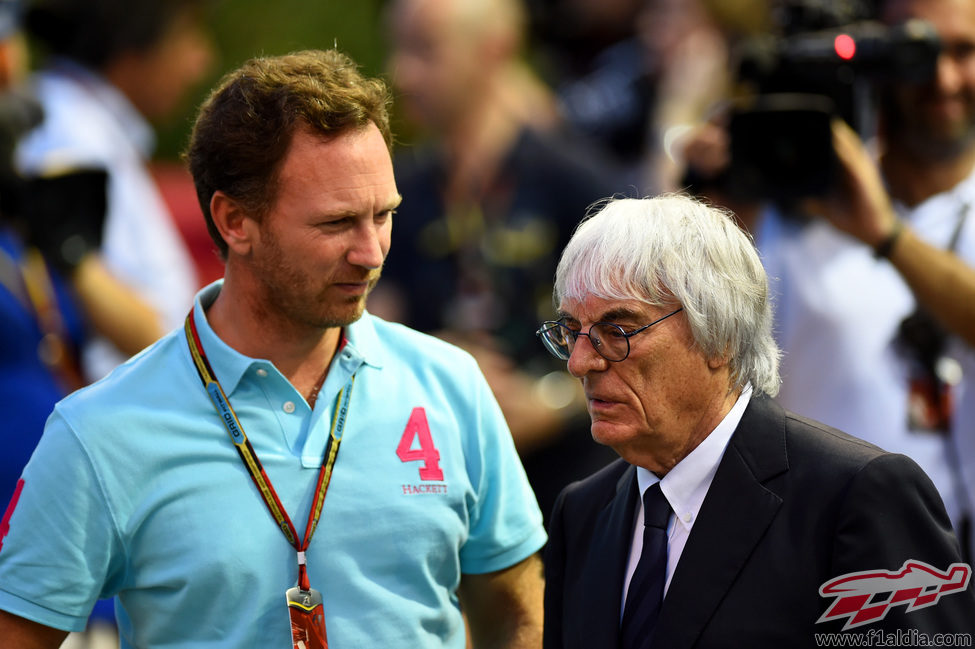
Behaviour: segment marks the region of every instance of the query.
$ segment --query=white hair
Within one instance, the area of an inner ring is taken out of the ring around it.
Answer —
[[[769,299],[768,279],[750,236],[738,226],[731,214],[685,195],[671,194],[648,199],[611,198],[594,205],[576,230],[562,254],[556,273],[554,295],[557,306],[566,298],[581,300],[590,295],[609,300],[635,299],[654,306],[682,306],[696,344],[709,359],[728,359],[733,388],[741,388],[750,381],[755,392],[775,396],[780,384],[778,369],[780,352],[772,334],[772,308]]]

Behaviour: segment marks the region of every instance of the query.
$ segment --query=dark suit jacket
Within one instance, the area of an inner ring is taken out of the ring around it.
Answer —
[[[654,636],[654,646],[664,649],[731,647],[791,649],[817,646],[815,633],[840,633],[845,620],[816,623],[834,600],[818,594],[821,584],[849,572],[873,570],[899,570],[907,559],[920,560],[941,571],[962,559],[944,507],[931,481],[911,459],[890,453],[831,428],[787,412],[769,398],[753,396],[723,456],[674,573]],[[617,647],[622,590],[638,499],[635,468],[621,460],[563,491],[554,507],[546,552],[545,649],[612,649]],[[906,614],[904,605],[891,607],[884,620],[848,630],[848,634],[913,629],[925,633],[975,633],[975,596],[971,579],[966,591],[942,596],[938,604]]]

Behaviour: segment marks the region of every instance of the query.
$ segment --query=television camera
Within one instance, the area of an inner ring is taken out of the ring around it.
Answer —
[[[812,0],[792,3],[782,22],[789,27],[782,36],[765,35],[744,40],[736,52],[736,91],[729,124],[731,163],[722,187],[736,197],[748,200],[764,199],[788,206],[805,197],[824,195],[835,182],[838,166],[832,146],[830,121],[837,117],[846,120],[865,140],[875,133],[878,94],[886,83],[922,83],[933,78],[941,45],[936,32],[928,22],[915,20],[891,26],[863,17],[850,5],[841,3],[832,11],[811,11]]]
[[[39,249],[47,261],[66,274],[70,274],[85,255],[100,247],[107,205],[107,172],[100,168],[73,168],[39,176],[24,176],[17,171],[13,161],[16,144],[22,136],[44,119],[42,109],[33,97],[20,90],[8,90],[0,94],[0,220],[14,229],[23,240]]]

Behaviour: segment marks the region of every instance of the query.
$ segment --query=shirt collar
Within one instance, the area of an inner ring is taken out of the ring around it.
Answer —
[[[382,367],[384,363],[383,345],[381,343],[375,327],[376,318],[365,311],[360,318],[345,328],[346,343],[347,347],[353,354],[362,358],[362,362],[378,369]]]
[[[255,364],[271,366],[270,362],[264,359],[255,359],[240,353],[228,345],[214,332],[206,318],[206,310],[215,300],[223,286],[223,279],[219,279],[199,291],[194,299],[193,314],[201,345],[219,382],[228,396],[232,394],[247,371]],[[346,344],[343,350],[343,355],[352,366],[362,363],[378,368],[382,367],[382,348],[374,324],[374,318],[365,312],[360,319],[345,328]]]
[[[638,482],[641,494],[655,483],[660,482],[661,489],[676,515],[677,521],[689,531],[697,517],[711,483],[728,444],[739,423],[752,394],[752,386],[748,383],[732,408],[711,433],[689,454],[670,470],[662,480],[650,471],[642,467],[637,467]]]

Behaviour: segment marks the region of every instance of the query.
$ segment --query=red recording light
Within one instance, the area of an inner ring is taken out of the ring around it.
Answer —
[[[856,50],[856,44],[854,39],[850,36],[846,34],[839,34],[834,41],[834,48],[836,53],[841,59],[850,60],[854,57]]]

